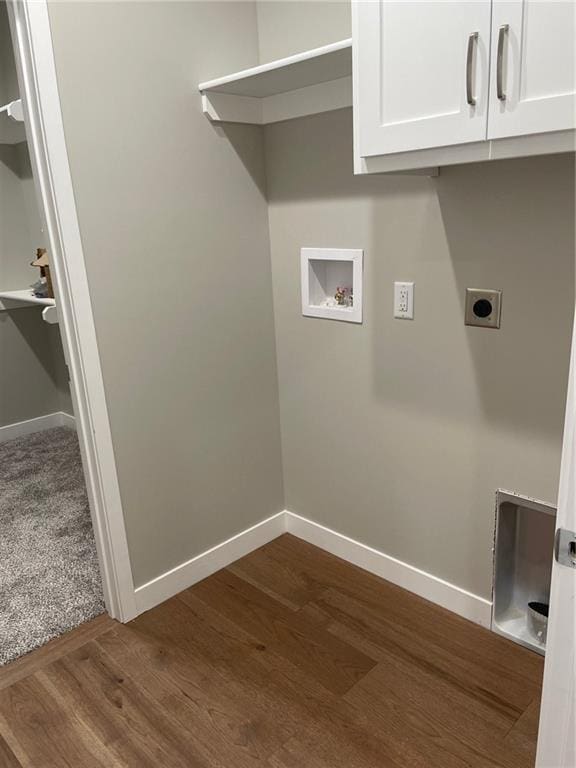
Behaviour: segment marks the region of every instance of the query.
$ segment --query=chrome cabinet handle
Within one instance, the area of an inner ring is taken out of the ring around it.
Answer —
[[[468,40],[466,64],[466,95],[467,103],[471,106],[476,106],[476,99],[473,93],[473,85],[472,81],[473,73],[474,48],[479,36],[478,31],[470,34]]]
[[[507,34],[509,30],[509,24],[504,24],[499,29],[497,56],[497,73],[496,71],[497,98],[501,101],[506,101],[506,96],[503,85],[503,67],[504,47]]]

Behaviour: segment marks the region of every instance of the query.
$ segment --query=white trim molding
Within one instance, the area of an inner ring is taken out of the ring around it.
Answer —
[[[285,533],[285,512],[279,512],[174,568],[136,589],[135,594],[138,614],[148,610],[182,591]]]
[[[286,510],[270,517],[191,559],[137,588],[135,592],[138,614],[148,610],[285,533],[289,533],[388,581],[422,597],[486,628],[490,627],[491,605],[490,601],[401,561],[315,522]]]
[[[286,531],[338,557],[459,615],[484,627],[490,628],[492,602],[446,581],[315,522],[286,510]]]
[[[535,768],[573,768],[576,764],[576,661],[576,573],[571,567],[561,564],[553,557],[550,601],[550,615],[548,623],[538,741]],[[572,336],[570,366],[561,461],[556,531],[563,529],[567,532],[576,531],[576,316]]]
[[[300,252],[302,316],[321,318],[356,323],[362,323],[363,301],[363,249],[321,248],[302,247]],[[338,285],[352,290],[353,302],[352,306],[326,306],[325,300],[333,297]],[[342,271],[343,265],[348,265],[350,273],[347,268]]]
[[[65,426],[69,428],[75,429],[75,421],[74,416],[61,411],[6,425],[0,427],[0,443],[15,439],[37,432],[42,431],[56,427]]]
[[[72,429],[76,429],[76,421],[74,416],[65,412],[59,412],[58,414],[60,422],[59,426],[67,427]]]
[[[64,131],[47,0],[9,0],[7,5],[34,179],[49,245],[54,286],[64,353],[69,370],[74,408],[107,610],[112,618],[127,621],[136,615],[134,588],[95,327]]]

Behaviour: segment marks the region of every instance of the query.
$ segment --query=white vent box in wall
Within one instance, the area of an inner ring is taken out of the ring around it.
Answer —
[[[549,601],[556,517],[556,508],[548,504],[499,490],[497,496],[492,619],[492,630],[543,654],[546,646],[547,608]]]
[[[354,249],[301,248],[301,259],[302,315],[358,323],[362,323],[362,304],[363,250]]]

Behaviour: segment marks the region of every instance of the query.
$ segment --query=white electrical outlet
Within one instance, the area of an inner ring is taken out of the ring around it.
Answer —
[[[414,319],[414,282],[395,282],[394,287],[394,317],[401,319]]]

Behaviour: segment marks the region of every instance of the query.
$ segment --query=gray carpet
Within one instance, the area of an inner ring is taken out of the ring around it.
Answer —
[[[0,444],[0,666],[42,645],[51,639],[104,612],[101,583],[76,433],[70,429],[59,427]]]

